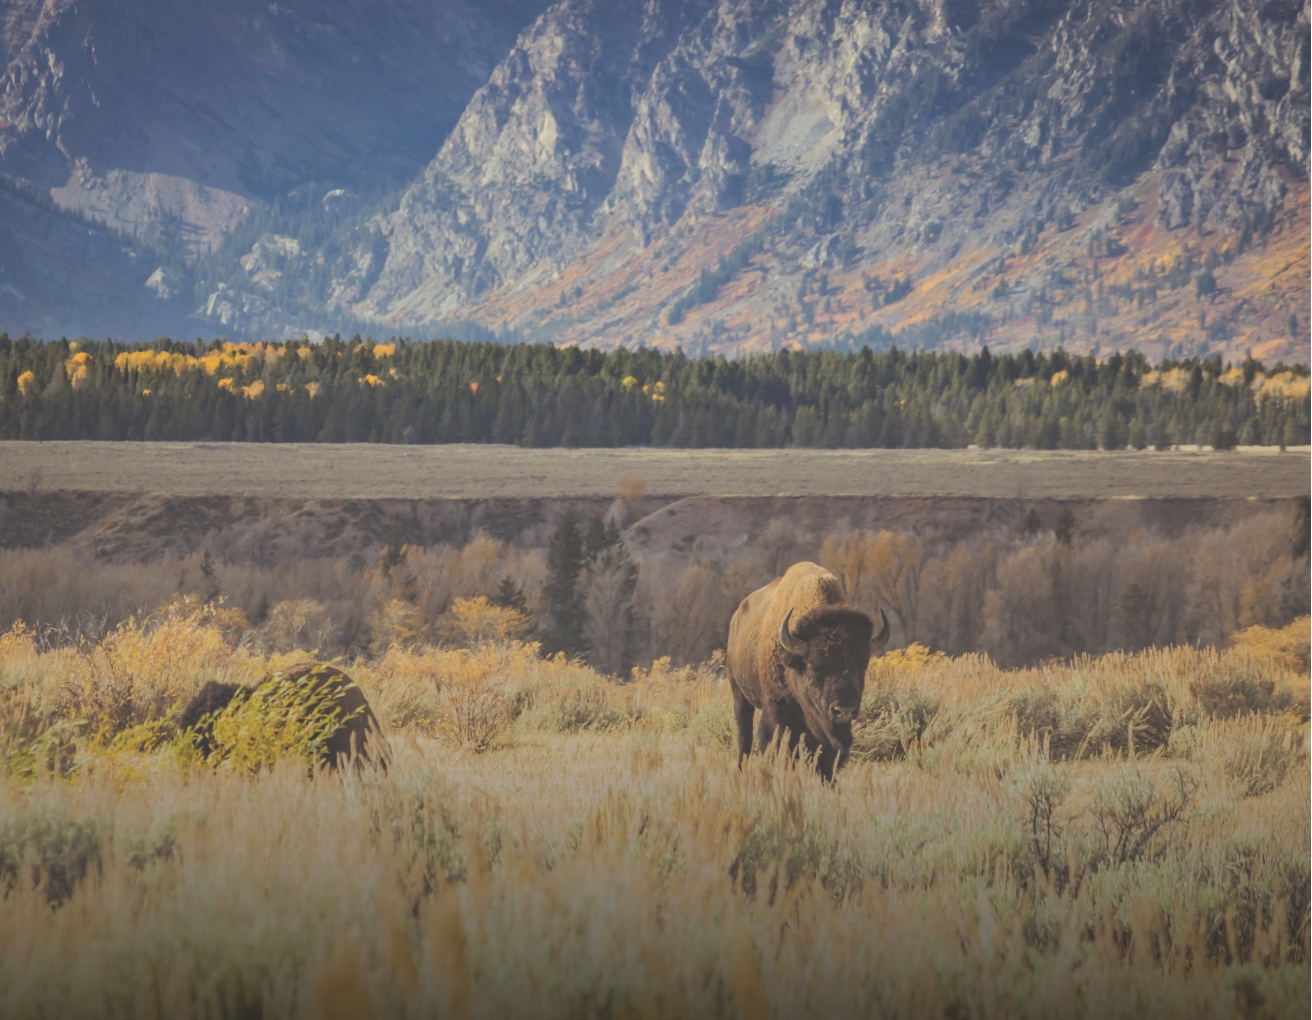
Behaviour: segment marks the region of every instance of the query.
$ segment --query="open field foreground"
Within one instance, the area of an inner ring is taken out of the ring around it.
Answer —
[[[469,626],[470,648],[396,650],[350,667],[391,738],[390,770],[309,775],[302,756],[314,750],[284,715],[225,711],[214,724],[215,752],[207,762],[167,721],[207,679],[251,682],[305,653],[267,657],[227,641],[223,611],[181,604],[144,625],[131,621],[93,645],[43,651],[20,626],[0,640],[0,1016],[25,1017],[1076,1017],[1305,1017],[1309,992],[1308,622],[1243,632],[1228,651],[1170,649],[1005,672],[978,656],[932,657],[917,646],[872,661],[852,763],[831,786],[778,758],[755,757],[737,771],[721,660],[675,671],[662,661],[621,685],[566,659],[540,660],[532,647],[496,638],[495,618]]]
[[[1168,497],[1271,498],[1307,495],[1311,474],[1307,449],[1246,448],[1228,452],[1195,451],[873,450],[808,450],[535,449],[492,445],[221,444],[223,443],[0,442],[0,491],[29,489],[165,493],[178,496],[216,495],[346,499],[495,498],[613,496],[625,475],[641,475],[651,495],[806,495],[967,496],[1005,498],[1116,497]]]

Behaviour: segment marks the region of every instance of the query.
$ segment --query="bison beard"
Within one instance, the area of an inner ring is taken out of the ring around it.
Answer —
[[[363,694],[347,674],[333,666],[311,663],[281,674],[275,673],[265,678],[254,688],[214,681],[207,682],[176,719],[178,731],[191,730],[195,735],[197,749],[207,757],[214,751],[212,717],[225,709],[238,697],[246,697],[256,689],[279,679],[294,684],[306,683],[327,685],[345,721],[325,742],[320,763],[335,770],[341,759],[353,759],[357,765],[372,763],[386,770],[386,746],[379,747],[381,732],[376,719]]]
[[[804,562],[793,565],[784,575],[745,598],[731,620],[728,647],[728,672],[734,699],[740,759],[751,753],[753,742],[753,718],[758,710],[761,714],[755,738],[764,748],[776,739],[785,740],[790,751],[814,754],[821,776],[829,780],[848,757],[852,741],[852,722],[859,710],[868,658],[886,644],[889,633],[887,617],[881,612],[883,628],[872,640],[873,624],[869,616],[847,604],[838,579],[818,565]]]

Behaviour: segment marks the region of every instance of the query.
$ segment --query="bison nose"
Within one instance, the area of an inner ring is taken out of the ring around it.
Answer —
[[[835,720],[841,722],[848,722],[855,718],[857,711],[856,707],[847,705],[837,704],[831,705],[831,713]]]

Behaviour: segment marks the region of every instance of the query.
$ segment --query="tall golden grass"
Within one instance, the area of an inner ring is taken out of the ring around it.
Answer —
[[[214,610],[182,606],[84,648],[42,652],[22,628],[0,637],[0,890],[0,1016],[497,1016],[1278,1017],[1307,1015],[1309,931],[1307,678],[1280,656],[1307,643],[1308,621],[1224,651],[1174,649],[1003,672],[981,657],[946,658],[914,647],[872,662],[854,762],[831,784],[769,753],[737,767],[722,659],[680,669],[663,660],[619,683],[478,625],[465,648],[400,647],[350,666],[394,745],[390,771],[309,775],[298,761],[249,772],[123,742],[122,733],[166,721],[206,678],[252,681],[297,659],[230,643]]]

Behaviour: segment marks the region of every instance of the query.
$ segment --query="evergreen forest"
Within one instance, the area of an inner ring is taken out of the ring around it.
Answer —
[[[979,447],[1113,449],[1199,444],[1221,449],[1242,445],[1300,445],[1309,443],[1309,368],[1196,358],[1152,364],[1135,351],[1099,358],[1055,351],[1011,354],[889,351],[782,351],[730,360],[646,349],[597,350],[534,344],[327,338],[319,343],[154,342],[144,346],[108,341],[39,341],[0,334],[0,439],[295,442],[502,443],[534,447],[587,446],[892,448]]]

